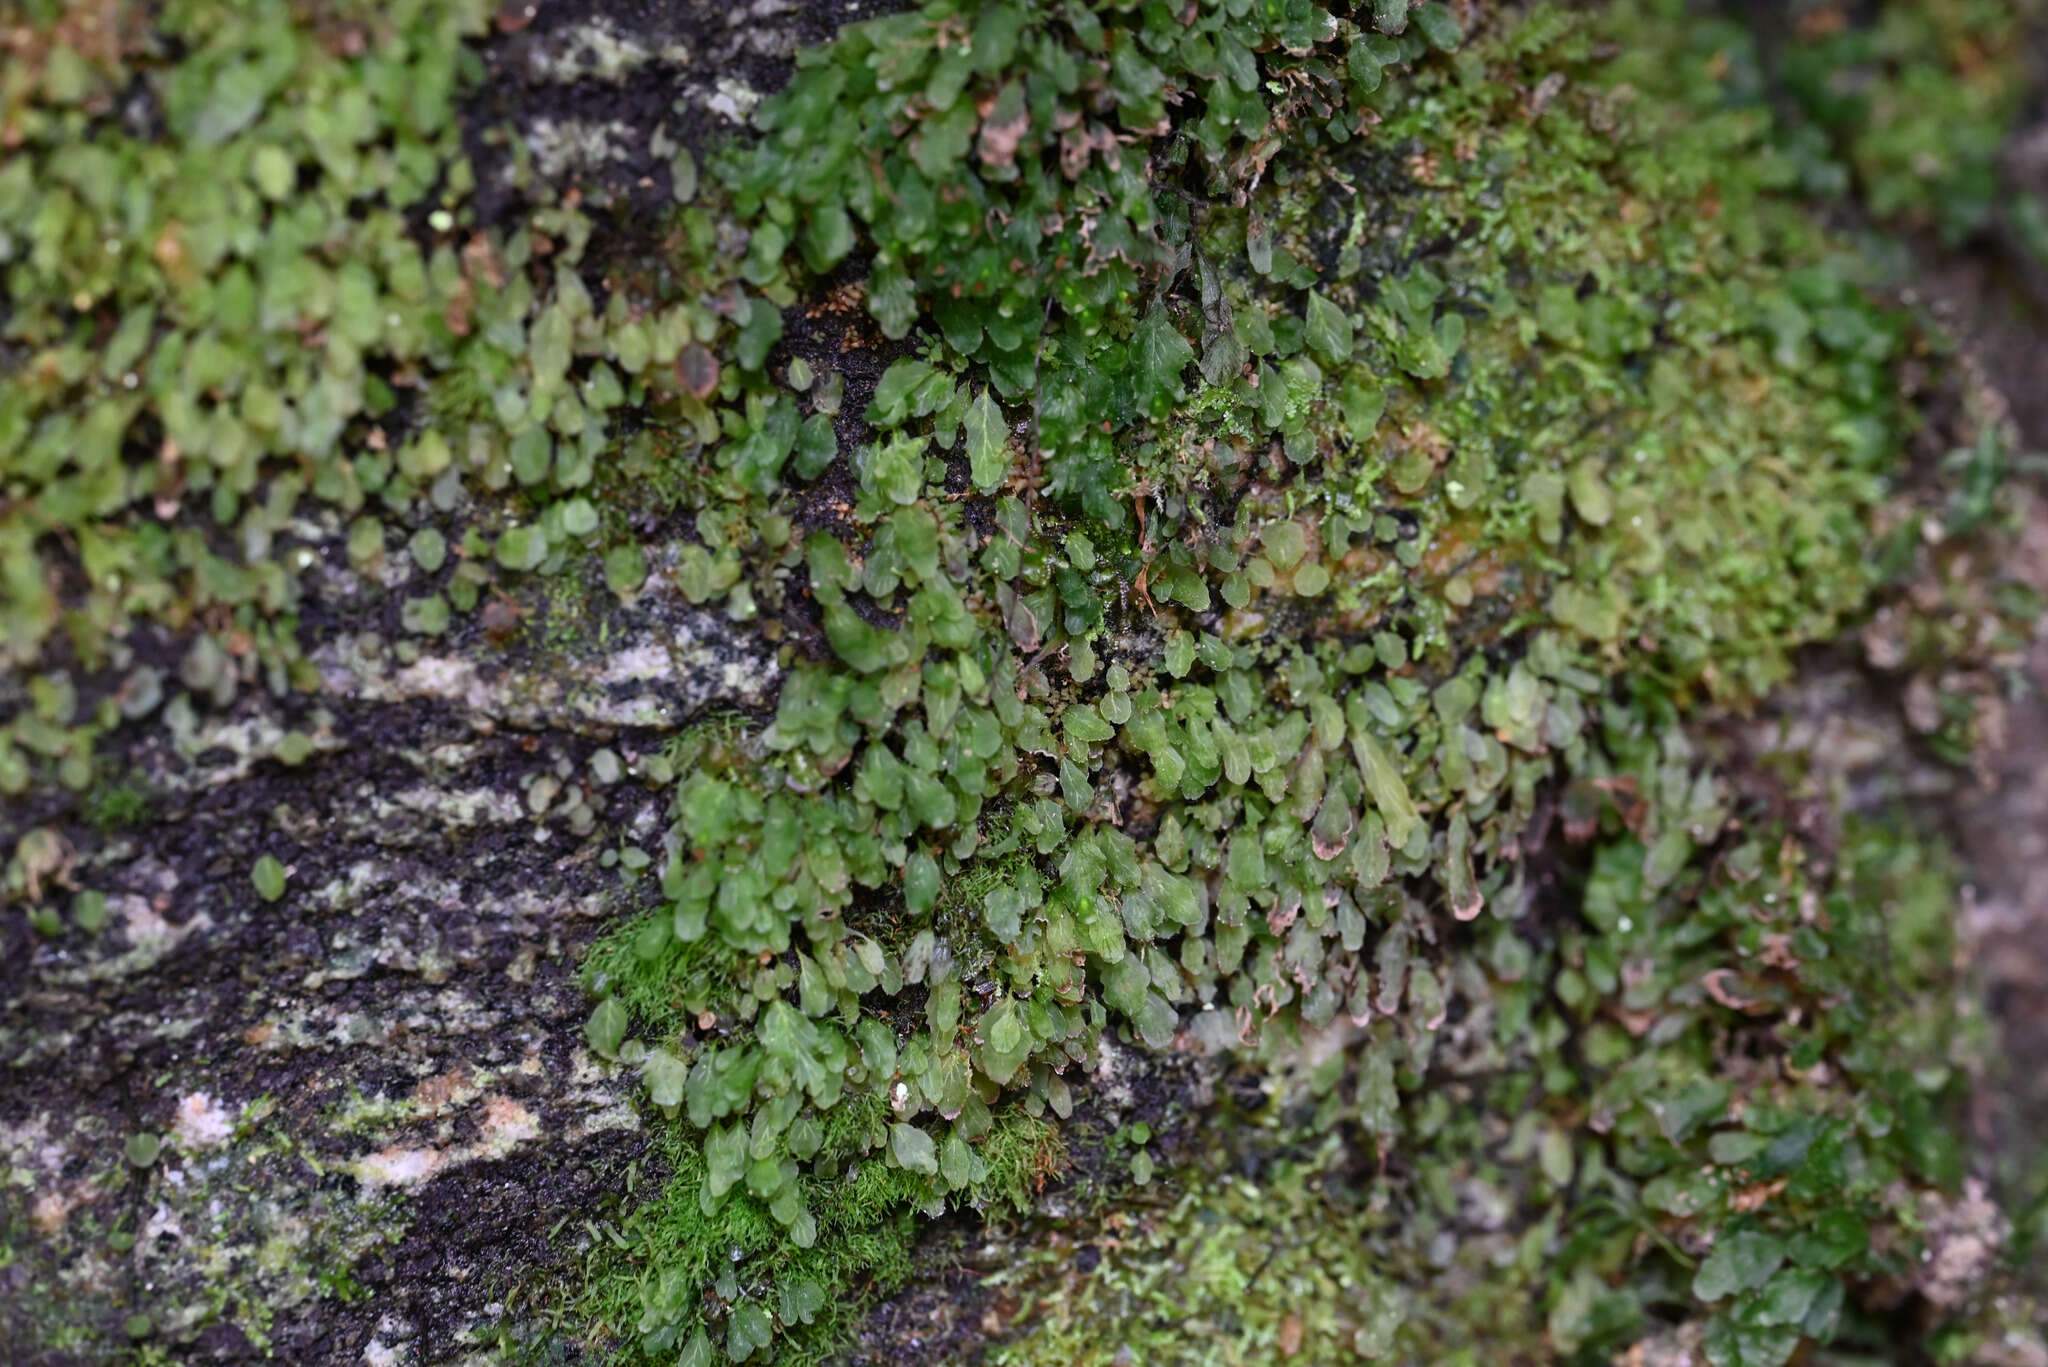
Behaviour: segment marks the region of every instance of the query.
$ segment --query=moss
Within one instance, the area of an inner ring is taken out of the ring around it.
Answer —
[[[147,822],[151,806],[149,793],[142,785],[131,780],[101,780],[88,795],[81,814],[86,823],[104,832],[139,827]]]
[[[1332,1225],[1363,1251],[1395,1238],[1408,1271],[1358,1264],[1367,1300],[1338,1312],[1326,1254],[1290,1251],[1269,1283],[1189,1205],[1157,1223],[1157,1249],[1213,1263],[1226,1323],[1338,1356],[1408,1330],[1420,1355],[1472,1354],[1476,1326],[1512,1322],[1561,1353],[1618,1348],[1665,1312],[1693,1316],[1718,1367],[1859,1331],[1841,1295],[1899,1269],[1801,1258],[1797,1316],[1755,1269],[1800,1220],[1912,1235],[1918,1200],[1955,1184],[1951,981],[1926,966],[1940,900],[1865,849],[1833,881],[1731,827],[1732,789],[1692,752],[1686,721],[1760,700],[1797,656],[1895,607],[1899,660],[1921,670],[2010,653],[2025,595],[1937,571],[1939,612],[1898,589],[1929,570],[1929,518],[1958,543],[1996,533],[2006,444],[1986,415],[1930,432],[1928,416],[1958,385],[1941,341],[1889,299],[1810,199],[1847,163],[1881,216],[1972,202],[2013,99],[2009,22],[1940,2],[1788,59],[1795,112],[1772,108],[1745,38],[1672,2],[1490,11],[1463,4],[933,5],[848,26],[797,64],[739,135],[674,155],[655,245],[624,261],[623,225],[537,183],[578,163],[562,140],[514,148],[515,210],[486,216],[454,108],[487,13],[470,0],[330,7],[287,27],[257,7],[189,0],[87,51],[45,17],[0,85],[16,156],[0,174],[0,253],[23,380],[0,392],[6,658],[32,676],[0,735],[0,789],[90,788],[95,737],[152,716],[173,673],[181,714],[335,669],[365,692],[471,696],[477,664],[428,641],[514,649],[521,688],[588,693],[598,721],[669,732],[702,700],[616,699],[562,665],[638,603],[673,593],[694,615],[658,625],[758,711],[697,718],[639,764],[674,793],[657,899],[591,953],[589,1047],[644,1077],[669,1176],[596,1245],[582,1307],[607,1350],[709,1360],[822,1356],[863,1298],[904,1278],[921,1216],[1024,1202],[1108,1037],[1285,1062],[1316,1032],[1357,1028],[1310,1088],[1359,1133],[1287,1175],[1280,1213],[1303,1212],[1327,1164],[1427,1147],[1466,1165],[1407,1173],[1397,1220],[1367,1182]],[[1575,922],[1533,926],[1532,867],[1553,821],[1575,842],[1600,835]],[[1717,1140],[1728,1153],[1787,1153],[1785,1206],[1729,1211],[1726,1187],[1675,1189]],[[1847,898],[1813,947],[1756,944],[1738,889],[1763,879],[1783,898]],[[22,838],[9,895],[38,903],[64,852],[53,823]],[[298,608],[318,565],[353,616],[309,658]],[[1511,1203],[1535,1216],[1512,1239],[1458,1240],[1460,1201]],[[1494,1082],[1432,1086],[1446,1034],[1504,1061]],[[1966,758],[1982,709],[1956,695],[1922,728]],[[1947,111],[1970,133],[1952,179],[1921,165]],[[1834,1187],[1798,1166],[1856,1131],[1860,1166]],[[1913,884],[1887,940],[1855,878]],[[1272,1217],[1213,1172],[1199,1176],[1237,1229]],[[1864,119],[1831,103],[1838,75],[1880,68]],[[1438,1275],[1469,1288],[1406,1320],[1389,1306]],[[1739,1044],[1792,1060],[1784,1089],[1746,1074]],[[171,632],[175,665],[148,667],[144,618]],[[140,71],[162,108],[131,115],[116,97]],[[1915,467],[1928,445],[1961,448],[1948,476]],[[1071,1294],[1134,1306],[1152,1292],[1121,1285]],[[1813,972],[1751,980],[1766,951]],[[1058,1323],[1031,1353],[1079,1353]],[[538,815],[567,769],[524,790]],[[1484,1048],[1453,1009],[1500,1024]]]
[[[1890,545],[1872,541],[1917,418],[1896,377],[1935,350],[1907,317],[1875,301],[1797,196],[1762,111],[1722,82],[1717,31],[1623,7],[1600,28],[1548,11],[1505,22],[1446,60],[1416,30],[1399,41],[1300,18],[1349,65],[1297,68],[1282,103],[1303,137],[1271,147],[1192,122],[1155,148],[1147,188],[1062,164],[1067,182],[1024,156],[929,165],[947,103],[902,96],[941,56],[942,16],[899,17],[852,29],[761,116],[770,138],[736,162],[736,203],[772,241],[787,204],[844,190],[905,277],[869,283],[877,325],[918,339],[876,382],[836,526],[749,539],[813,413],[774,389],[750,399],[697,524],[730,570],[703,571],[709,593],[753,572],[761,603],[800,570],[816,615],[810,657],[795,657],[772,723],[699,750],[683,769],[661,913],[602,954],[592,1038],[641,1062],[655,1096],[700,1129],[714,1194],[840,1106],[890,1098],[922,1152],[976,1137],[1009,1107],[1066,1115],[1104,1032],[1238,1049],[1338,1020],[1389,1017],[1367,1049],[1421,1049],[1464,968],[1443,927],[1523,916],[1522,841],[1552,785],[1570,778],[1575,823],[1599,822],[1604,793],[1626,791],[1648,888],[1677,882],[1726,819],[1722,789],[1687,767],[1676,709],[1753,699],[1788,676],[1793,649],[1842,632],[1885,583]],[[904,184],[934,178],[1006,214],[1103,212],[1129,253],[1062,283],[1051,243],[1020,254],[1004,284],[939,286],[932,333],[893,295],[976,261],[976,227],[939,252],[914,204],[871,202],[840,181],[866,139]],[[1145,103],[1096,52],[1185,51],[1128,15],[1100,42],[1076,20],[956,74],[988,100],[1071,59],[1109,102]],[[1056,320],[1032,337],[1039,399],[1024,452],[1013,449],[1003,309]],[[801,1244],[816,1213],[788,1198],[775,1212]],[[967,1184],[931,1169],[922,1202]],[[840,119],[825,149],[796,138]],[[790,1190],[771,1165],[757,1196]],[[1622,990],[1611,969],[1583,997]],[[1352,100],[1361,123],[1323,122]]]
[[[2003,185],[1997,159],[2028,88],[2027,43],[2044,15],[2036,0],[1982,4],[1981,0],[1938,0],[1925,4],[1886,6],[1859,20],[1817,7],[1794,15],[1790,41],[1762,54],[1736,39],[1744,61],[1767,64],[1801,116],[1788,130],[1788,141],[1807,181],[1825,185],[1851,180],[1873,214],[1935,231],[1951,243],[1997,224],[2015,223],[2035,206]]]
[[[1607,1360],[1668,1324],[1690,1325],[1693,1348],[1715,1363],[1783,1362],[1803,1339],[1880,1349],[1887,1331],[1868,1305],[1918,1279],[1942,1236],[1930,1206],[1905,1195],[1955,1181],[1954,1117],[1984,1056],[1981,1023],[1953,995],[1953,874],[1942,851],[1891,826],[1859,826],[1824,873],[1819,852],[1766,827],[1730,838],[1705,876],[1658,895],[1642,887],[1643,845],[1629,836],[1601,845],[1581,889],[1586,916],[1533,945],[1505,926],[1479,935],[1446,991],[1447,1024],[1393,1041],[1399,1114],[1386,1111],[1370,1055],[1296,1075],[1255,1114],[1236,1116],[1203,1159],[1097,1217],[1041,1231],[1034,1252],[997,1275],[1012,1337],[991,1354],[996,1363],[1175,1363],[1268,1362]]]
[[[275,1319],[312,1300],[348,1294],[353,1264],[400,1238],[407,1218],[399,1200],[340,1198],[320,1188],[321,1164],[311,1149],[271,1117],[272,1104],[261,1100],[235,1116],[220,1116],[217,1133],[207,1124],[218,1104],[202,1093],[187,1098],[178,1130],[170,1135],[100,1136],[75,1156],[83,1170],[73,1177],[58,1171],[78,1137],[29,1128],[0,1132],[8,1195],[0,1235],[0,1265],[14,1266],[17,1291],[10,1291],[10,1313],[19,1307],[22,1353],[110,1361],[119,1351],[109,1327],[126,1323],[127,1346],[144,1357],[181,1343],[208,1326],[221,1326],[265,1352]],[[97,1202],[102,1191],[117,1194],[109,1221]],[[84,1218],[69,1218],[75,1205],[89,1208]]]
[[[680,1350],[684,1361],[712,1361],[718,1353],[743,1361],[775,1341],[776,1361],[828,1361],[864,1306],[908,1277],[926,1188],[915,1176],[871,1157],[891,1122],[886,1106],[873,1101],[834,1108],[824,1120],[809,1174],[800,1179],[817,1226],[813,1240],[795,1246],[766,1202],[744,1194],[716,1203],[702,1196],[710,1174],[698,1148],[671,1130],[659,1149],[669,1171],[659,1195],[605,1226],[593,1246],[590,1288],[580,1307],[589,1336],[611,1349],[631,1342],[650,1354]],[[1059,1138],[1051,1125],[1009,1115],[985,1138],[973,1199],[985,1208],[1022,1210],[1060,1161]]]

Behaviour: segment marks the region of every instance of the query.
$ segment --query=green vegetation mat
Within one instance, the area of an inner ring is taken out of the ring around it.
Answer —
[[[93,894],[50,896],[61,826],[146,824],[147,801],[94,761],[105,737],[250,691],[312,688],[308,583],[347,581],[350,625],[403,665],[503,648],[546,653],[629,612],[658,580],[774,659],[766,706],[674,718],[632,775],[671,796],[666,835],[620,860],[622,911],[586,961],[589,1053],[639,1075],[660,1161],[586,1252],[587,1285],[548,1288],[565,1328],[531,1350],[677,1362],[828,1360],[964,1211],[1015,1241],[985,1321],[993,1363],[1894,1361],[1900,1332],[1944,1362],[2016,1330],[1963,1121],[1989,1049],[1953,931],[1956,872],[1933,831],[1895,814],[1800,825],[1759,763],[1707,734],[1795,678],[1799,655],[1890,613],[1897,669],[1946,681],[1927,743],[1958,763],[1981,741],[1969,686],[1995,689],[2034,613],[2028,593],[1951,550],[1996,542],[2011,441],[1940,335],[1891,288],[1886,235],[2035,225],[2040,206],[2001,195],[1994,159],[2023,94],[2021,21],[2009,5],[1934,1],[1805,22],[1782,55],[1707,9],[1627,0],[1590,11],[1399,0],[933,4],[852,23],[797,53],[781,90],[739,89],[744,120],[633,149],[650,170],[636,189],[576,184],[476,113],[490,35],[525,21],[475,2],[31,5],[0,76],[0,661],[0,792],[25,805],[7,890],[42,935],[92,929]],[[1265,1080],[1212,1113],[1209,1146],[1087,1124],[1106,1058],[1150,1053]],[[1116,1157],[1063,1216],[1038,1209],[1077,1134]],[[267,854],[247,875],[283,915],[301,890]]]

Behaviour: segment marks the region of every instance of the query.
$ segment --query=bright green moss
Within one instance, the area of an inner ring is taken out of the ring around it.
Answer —
[[[891,1165],[874,1156],[888,1148],[891,1123],[886,1106],[871,1101],[833,1108],[806,1145],[808,1170],[787,1180],[799,1186],[817,1224],[809,1239],[794,1244],[770,1203],[745,1192],[714,1204],[701,1194],[718,1179],[694,1145],[673,1130],[660,1143],[670,1171],[661,1195],[608,1224],[593,1251],[590,1289],[579,1307],[593,1333],[637,1343],[649,1354],[680,1352],[683,1363],[745,1360],[774,1344],[773,1360],[788,1362],[828,1361],[854,1317],[872,1297],[899,1284],[912,1270],[911,1252],[927,1190],[913,1170]],[[985,1136],[972,1158],[976,1196],[989,1209],[1024,1211],[1044,1178],[1060,1163],[1059,1139],[1052,1126],[1012,1114]],[[734,1309],[712,1320],[702,1312],[707,1291]]]

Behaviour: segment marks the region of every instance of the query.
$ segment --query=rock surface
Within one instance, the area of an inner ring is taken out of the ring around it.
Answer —
[[[110,829],[70,831],[45,870],[50,883],[104,894],[104,930],[48,940],[11,917],[0,962],[0,1162],[9,1264],[0,1268],[0,1299],[48,1349],[11,1361],[94,1361],[106,1327],[141,1315],[176,1340],[199,1325],[194,1360],[444,1361],[490,1341],[506,1320],[505,1298],[561,1262],[563,1223],[578,1227],[645,1144],[627,1085],[582,1048],[578,951],[630,901],[618,868],[624,846],[660,853],[665,797],[644,780],[665,736],[716,707],[758,707],[773,685],[773,661],[720,625],[650,589],[608,619],[612,649],[557,649],[524,660],[477,634],[400,666],[362,636],[336,636],[314,650],[322,687],[283,706],[252,691],[223,711],[174,695],[157,726],[124,734],[119,773],[141,804]],[[290,896],[267,902],[248,872],[263,854],[281,861]]]

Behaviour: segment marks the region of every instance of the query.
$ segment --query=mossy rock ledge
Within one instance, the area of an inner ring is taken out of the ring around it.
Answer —
[[[170,1363],[1574,1364],[2048,1367],[2048,1169],[2038,1157],[2048,887],[2023,875],[2048,741],[2048,548],[2029,365],[2048,326],[2048,196],[2038,174],[2041,13],[2033,2],[1523,4],[1464,0],[935,0],[921,7],[576,0],[19,0],[0,20],[0,1361]]]

